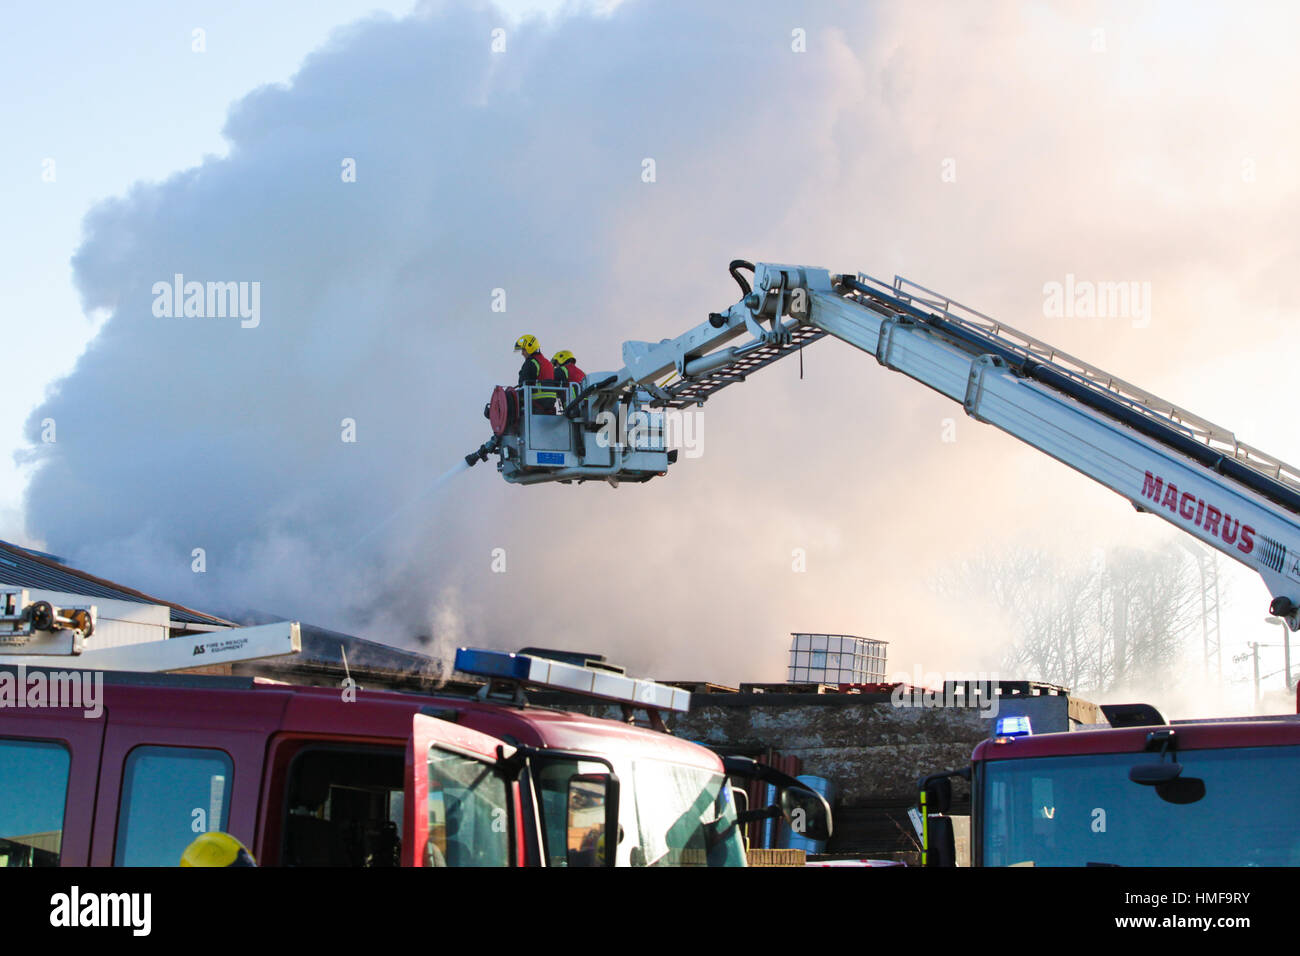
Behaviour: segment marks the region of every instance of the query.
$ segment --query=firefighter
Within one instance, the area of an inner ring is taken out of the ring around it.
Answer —
[[[551,362],[544,355],[536,337],[530,334],[525,334],[516,341],[514,349],[524,355],[523,364],[519,372],[518,383],[521,388],[525,386],[543,386],[554,385],[555,372]],[[554,414],[557,395],[556,391],[534,389],[532,407],[533,413]]]
[[[229,834],[217,830],[199,835],[186,849],[179,862],[180,867],[253,867],[257,865],[252,856],[242,843]]]
[[[581,385],[586,376],[584,372],[577,366],[574,355],[565,349],[554,354],[551,360],[554,368],[557,383],[561,385]]]

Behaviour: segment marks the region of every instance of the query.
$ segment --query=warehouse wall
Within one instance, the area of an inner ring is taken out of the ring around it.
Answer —
[[[801,759],[804,773],[827,777],[839,786],[841,806],[850,806],[915,799],[916,778],[923,773],[966,765],[975,746],[994,732],[994,717],[976,708],[897,706],[888,695],[792,694],[696,694],[689,714],[675,715],[669,724],[675,734],[721,750],[755,753],[770,748]],[[999,698],[997,716],[1029,715],[1034,733],[1062,732],[1097,719],[1091,704],[1060,695]]]
[[[988,723],[974,709],[897,707],[885,700],[856,695],[696,695],[690,714],[676,716],[671,725],[675,734],[718,749],[738,751],[773,749],[801,759],[804,773],[831,778],[839,788],[841,805],[852,806],[878,800],[911,799],[914,795],[917,776],[922,771],[959,767],[968,761],[974,745],[989,734]]]

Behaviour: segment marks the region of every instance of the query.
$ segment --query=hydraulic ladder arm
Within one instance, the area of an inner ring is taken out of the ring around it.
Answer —
[[[1001,429],[1122,495],[1141,511],[1157,514],[1197,539],[1258,572],[1272,595],[1270,611],[1300,630],[1300,469],[1236,440],[1232,432],[944,296],[897,276],[890,285],[863,274],[836,274],[817,268],[736,261],[730,264],[743,298],[683,335],[657,343],[625,342],[621,371],[594,374],[555,416],[535,415],[525,400],[510,432],[495,431],[502,475],[515,483],[601,479],[643,481],[665,473],[674,456],[662,443],[662,410],[700,405],[721,389],[829,334],[870,354],[881,366],[904,374],[961,404],[970,417]],[[537,434],[561,451],[533,448]],[[753,269],[752,287],[737,269]],[[728,344],[747,334],[739,347]]]

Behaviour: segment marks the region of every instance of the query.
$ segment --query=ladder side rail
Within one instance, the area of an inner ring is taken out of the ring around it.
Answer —
[[[1094,392],[1110,410],[1128,409],[1121,417],[1126,420],[1134,413],[1151,422],[1154,427],[1196,442],[1204,451],[1187,451],[1192,455],[1270,497],[1276,496],[1293,509],[1300,509],[1300,470],[1271,455],[1237,441],[1232,432],[1111,376],[1107,378],[1140,395],[1138,399],[1100,386],[1097,382],[1057,363],[1043,363],[1036,356],[1028,355],[1013,342],[1004,341],[977,325],[924,312],[908,302],[895,298],[891,304],[900,307],[921,321],[953,333],[958,329],[968,334],[957,336],[971,343],[973,349],[982,347],[1040,377],[1038,370],[1047,365],[1058,375]],[[881,292],[857,284],[857,291],[868,296],[881,297]],[[1184,447],[1180,440],[1173,439],[1178,447]],[[1201,435],[1190,424],[1201,427]],[[1094,369],[1103,377],[1108,374]]]
[[[1009,336],[1020,341],[1028,354],[1041,353],[1050,361],[1121,396],[1134,407],[1143,406],[1184,426],[1208,445],[1222,451],[1288,485],[1300,489],[1300,469],[1262,450],[1238,440],[1232,431],[1071,355],[921,284],[897,275],[893,286],[903,295],[945,311],[950,319],[961,322],[966,318],[955,310],[977,317],[976,327],[988,322],[985,330],[1000,337]],[[934,298],[925,298],[906,292],[909,287]]]
[[[1011,338],[1017,341],[1012,347],[1019,347],[1031,356],[1036,353],[1083,379],[1094,382],[1100,387],[1120,393],[1133,402],[1147,406],[1161,414],[1181,420],[1219,440],[1236,443],[1232,431],[1177,405],[1033,336],[1023,332],[959,302],[902,277],[897,277],[896,281],[935,296],[950,304],[950,308],[944,310],[950,320],[972,325],[1000,338]],[[954,313],[953,307],[960,309],[965,315]],[[971,321],[968,316],[974,316],[978,321]]]

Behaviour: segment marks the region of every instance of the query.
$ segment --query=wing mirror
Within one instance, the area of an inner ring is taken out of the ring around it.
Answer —
[[[801,837],[814,841],[829,841],[833,827],[830,807],[823,796],[810,789],[799,787],[788,787],[781,792],[779,803],[781,814],[793,833]]]
[[[805,783],[770,766],[742,756],[725,756],[723,760],[726,773],[733,778],[754,779],[773,785],[780,790],[779,804],[765,808],[748,809],[738,813],[737,822],[742,824],[781,816],[795,834],[813,841],[828,841],[833,833],[833,816],[831,808],[825,797],[808,788]]]

